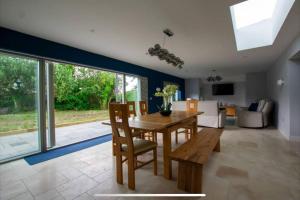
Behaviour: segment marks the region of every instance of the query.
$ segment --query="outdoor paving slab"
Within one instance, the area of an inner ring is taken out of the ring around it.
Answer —
[[[63,127],[55,128],[56,136],[56,147],[64,146],[70,144],[97,137],[111,133],[111,129],[110,126],[104,125],[99,121],[93,122]],[[8,136],[4,136],[0,137],[0,161],[18,155],[30,153],[38,150],[38,143],[39,145],[38,139],[39,137],[36,131],[32,132],[17,134]]]

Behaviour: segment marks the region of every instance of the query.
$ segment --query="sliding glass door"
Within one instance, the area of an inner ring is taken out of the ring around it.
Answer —
[[[39,129],[38,98],[39,94],[38,89],[38,85],[39,77],[38,79],[39,61],[35,59],[8,54],[0,52],[0,162],[41,151],[40,150],[40,138]]]
[[[125,102],[130,101],[138,102],[141,98],[140,85],[140,78],[135,76],[101,70],[94,68],[81,66],[72,64],[49,61],[0,52],[0,163],[17,158],[47,150],[53,148],[67,145],[98,137],[107,134],[111,134],[111,127],[101,123],[101,121],[109,119],[108,108],[109,101]]]
[[[136,103],[136,110],[139,114],[139,102],[141,98],[140,97],[140,79],[138,77],[134,76],[126,75],[125,78],[125,97],[126,101],[135,101]]]
[[[47,88],[48,100],[48,129],[48,148],[58,147],[80,142],[107,134],[111,133],[110,127],[101,123],[101,121],[109,119],[108,110],[108,105],[112,98],[114,98],[114,93],[116,81],[116,74],[111,72],[71,64],[47,61],[48,72],[47,76],[48,84]],[[49,87],[52,83],[53,87]]]
[[[125,75],[123,74],[116,74],[115,87],[115,92],[114,90],[115,96],[115,101],[118,102],[123,103],[125,100],[124,92],[125,88]]]

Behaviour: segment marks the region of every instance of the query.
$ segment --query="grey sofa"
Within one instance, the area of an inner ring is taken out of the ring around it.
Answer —
[[[238,109],[237,118],[237,122],[238,126],[242,127],[255,128],[261,128],[269,126],[271,114],[273,107],[273,102],[266,100],[260,100],[257,109],[257,111],[239,110]]]

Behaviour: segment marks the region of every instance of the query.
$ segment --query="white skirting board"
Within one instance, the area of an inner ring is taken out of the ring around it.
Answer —
[[[281,130],[278,129],[281,134],[282,135],[283,135],[286,140],[291,141],[300,141],[300,136],[291,136],[288,134],[287,134]]]
[[[289,138],[290,141],[295,141],[300,142],[300,136],[290,136],[290,140]]]

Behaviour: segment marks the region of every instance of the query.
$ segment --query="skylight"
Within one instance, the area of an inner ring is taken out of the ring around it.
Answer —
[[[272,16],[274,12],[277,0],[249,0],[238,4],[234,6],[233,7],[234,16],[236,20],[236,28],[238,29],[249,25],[254,24],[266,19],[270,19]]]
[[[231,14],[232,20],[235,36],[237,48],[239,51],[242,50],[260,47],[270,45],[272,45],[277,35],[295,0],[249,0],[239,3],[230,7]]]

